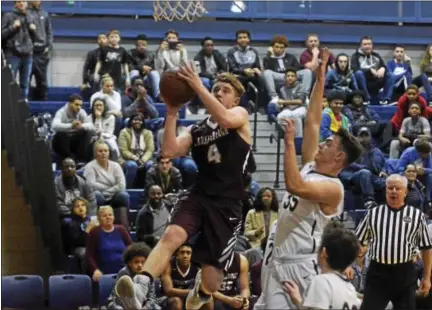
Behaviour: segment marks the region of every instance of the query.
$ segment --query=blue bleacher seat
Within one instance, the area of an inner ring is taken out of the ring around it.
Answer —
[[[138,213],[138,210],[134,210],[130,209],[129,211],[129,215],[130,225],[134,227],[135,227],[135,224]]]
[[[43,279],[37,275],[16,275],[12,276],[6,276],[2,277],[1,297],[2,308],[40,309],[44,308],[44,286]]]
[[[131,231],[130,234],[131,238],[133,242],[137,242],[136,236],[136,232],[135,231]]]
[[[92,307],[92,283],[90,278],[86,275],[77,275],[67,274],[65,275],[57,275],[49,277],[49,305],[50,309],[73,309],[85,306]]]
[[[144,190],[134,189],[130,189],[127,191],[130,197],[130,209],[133,210],[137,210],[140,208],[139,203],[140,196],[143,191]]]
[[[99,306],[102,306],[106,305],[107,300],[112,290],[115,285],[117,277],[117,274],[108,274],[106,275],[102,275],[99,281],[99,293],[98,302]]]

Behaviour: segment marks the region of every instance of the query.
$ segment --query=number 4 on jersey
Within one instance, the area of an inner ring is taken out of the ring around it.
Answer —
[[[213,144],[209,146],[208,152],[207,157],[208,155],[208,162],[212,163],[212,162],[217,164],[221,162],[221,155],[218,149],[216,144]]]

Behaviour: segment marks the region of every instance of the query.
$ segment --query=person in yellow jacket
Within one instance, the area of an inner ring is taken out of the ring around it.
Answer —
[[[252,208],[246,215],[245,228],[244,234],[248,239],[251,245],[251,247],[256,248],[260,247],[262,240],[266,238],[269,232],[270,226],[278,217],[278,212],[279,206],[276,193],[273,188],[265,187],[258,192]]]
[[[153,135],[151,131],[143,128],[143,116],[140,114],[136,114],[130,118],[127,128],[121,130],[118,141],[121,156],[119,161],[124,170],[126,178],[127,188],[131,188],[135,187],[140,188],[144,187],[145,173],[153,164],[152,158],[155,148]]]

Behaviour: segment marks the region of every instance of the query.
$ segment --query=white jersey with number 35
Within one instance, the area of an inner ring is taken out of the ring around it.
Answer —
[[[290,258],[316,253],[319,246],[324,228],[332,218],[341,214],[343,210],[344,190],[342,183],[338,178],[320,174],[314,171],[316,163],[312,162],[304,165],[300,172],[302,179],[306,182],[317,182],[328,181],[337,183],[340,187],[342,198],[335,213],[330,216],[324,215],[321,211],[318,203],[300,198],[288,192],[285,194],[282,205],[280,208],[273,252],[274,257],[279,259]]]

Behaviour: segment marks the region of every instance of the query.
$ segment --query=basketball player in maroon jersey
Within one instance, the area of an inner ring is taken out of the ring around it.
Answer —
[[[145,301],[149,286],[153,280],[161,275],[174,252],[191,237],[199,234],[194,250],[194,256],[201,265],[201,271],[197,275],[194,288],[187,297],[185,309],[198,309],[212,300],[212,294],[219,290],[226,270],[231,265],[235,243],[241,227],[241,201],[244,197],[243,177],[250,152],[251,139],[248,112],[242,107],[238,106],[245,89],[234,75],[228,73],[220,74],[216,80],[211,93],[206,89],[190,63],[180,70],[178,75],[187,82],[196,93],[211,116],[203,121],[191,126],[176,138],[176,130],[177,114],[182,106],[174,102],[166,102],[167,109],[164,138],[162,148],[162,156],[170,158],[174,158],[186,155],[190,150],[198,168],[198,174],[195,183],[186,195],[180,199],[174,210],[171,221],[164,234],[145,262],[143,275],[121,278],[117,283],[117,291],[122,300],[129,309],[140,309]]]

